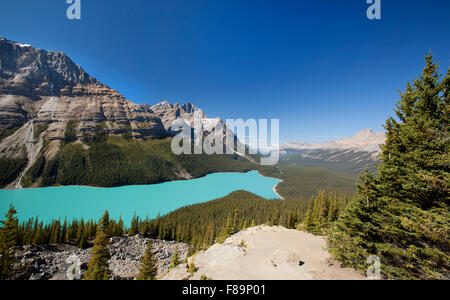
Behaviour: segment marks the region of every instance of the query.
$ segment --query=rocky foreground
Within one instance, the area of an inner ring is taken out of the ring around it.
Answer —
[[[326,238],[300,231],[287,229],[280,226],[271,227],[263,225],[241,231],[231,236],[222,244],[215,244],[205,251],[201,251],[188,258],[189,265],[194,263],[193,268],[187,268],[187,264],[183,263],[171,270],[171,259],[177,248],[180,256],[180,260],[185,260],[189,248],[187,244],[168,241],[149,239],[139,235],[131,237],[115,237],[111,239],[110,251],[111,255],[110,267],[114,280],[133,280],[137,276],[140,266],[140,261],[146,248],[147,243],[151,241],[157,259],[158,279],[167,280],[195,280],[207,278],[215,280],[355,280],[366,279],[365,275],[352,269],[341,267],[339,263],[332,260],[326,249]],[[69,244],[57,244],[59,245],[29,246],[17,248],[16,256],[24,270],[16,279],[21,280],[63,280],[72,279],[74,266],[79,262],[82,276],[87,269],[91,254],[91,249],[83,250]]]
[[[87,269],[91,254],[92,248],[84,250],[70,244],[60,244],[56,245],[34,246],[19,247],[16,252],[16,256],[23,268],[22,272],[18,274],[16,279],[21,280],[68,280],[72,273],[73,266],[77,264],[79,258],[79,265],[82,276]],[[111,244],[109,248],[111,254],[110,267],[114,280],[132,280],[137,276],[140,265],[140,260],[144,254],[148,242],[152,241],[152,247],[157,259],[158,274],[162,274],[166,272],[170,269],[170,261],[177,248],[181,259],[185,259],[187,254],[188,248],[187,244],[168,241],[149,239],[139,235],[131,237],[115,237],[111,239]]]
[[[296,230],[290,230],[280,226],[257,226],[237,233],[228,238],[223,244],[216,244],[209,248],[188,259],[190,263],[195,263],[196,272],[189,273],[185,264],[180,265],[164,275],[161,279],[170,280],[190,279],[195,280],[206,277],[215,280],[361,280],[367,278],[362,274],[352,269],[342,268],[338,262],[334,262],[326,249],[326,238]]]

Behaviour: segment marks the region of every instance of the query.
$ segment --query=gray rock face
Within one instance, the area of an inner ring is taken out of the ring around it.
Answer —
[[[57,245],[31,246],[19,247],[16,252],[16,256],[24,270],[18,275],[16,279],[27,280],[68,280],[67,272],[74,263],[69,258],[74,255],[80,260],[81,276],[87,269],[91,254],[92,248],[82,250],[75,246],[68,244],[59,244]],[[133,280],[137,276],[140,266],[140,260],[144,254],[148,242],[151,241],[153,251],[157,259],[158,274],[167,272],[170,268],[170,261],[177,248],[181,259],[185,259],[187,254],[188,248],[187,244],[169,241],[149,239],[139,235],[131,237],[126,236],[120,237],[113,237],[109,248],[111,256],[110,265],[110,269],[114,280]]]
[[[49,124],[48,135],[49,139],[63,139],[67,123],[71,120],[77,124],[75,131],[80,137],[83,132],[95,132],[96,126],[101,122],[111,134],[130,131],[137,136],[145,136],[153,138],[162,138],[168,135],[160,119],[148,106],[135,104],[129,101],[116,91],[102,84],[88,74],[63,53],[48,51],[0,38],[0,129],[18,127],[33,119],[35,123],[44,123]]]
[[[172,124],[175,119],[179,118],[183,118],[189,125],[193,125],[194,117],[195,112],[197,112],[199,118],[203,119],[207,118],[203,111],[192,104],[188,103],[181,105],[177,103],[173,105],[166,101],[157,104],[149,107],[161,120],[166,130],[169,131]]]
[[[165,101],[155,105],[138,105],[131,102],[116,91],[100,83],[72,61],[68,56],[61,52],[53,52],[35,48],[31,46],[11,41],[0,37],[0,130],[23,127],[31,121],[36,125],[43,124],[47,126],[43,134],[46,140],[55,141],[64,139],[68,124],[74,124],[73,130],[77,138],[81,139],[85,135],[95,135],[100,129],[107,134],[119,135],[125,133],[131,134],[134,138],[164,138],[175,134],[169,130],[173,121],[178,118],[183,118],[188,125],[193,125],[194,114],[201,118],[203,123],[207,125],[218,122],[207,118],[203,111],[190,103],[173,105]],[[17,138],[13,145],[0,145],[4,156],[9,157],[17,152],[13,149],[22,148],[24,142]]]
[[[0,37],[0,58],[1,62],[0,79],[0,93],[4,94],[23,95],[35,100],[42,96],[50,96],[59,94],[63,89],[79,85],[93,85],[102,86],[97,80],[85,72],[82,68],[78,66],[67,56],[61,52],[53,52],[35,48],[27,45],[10,41]]]

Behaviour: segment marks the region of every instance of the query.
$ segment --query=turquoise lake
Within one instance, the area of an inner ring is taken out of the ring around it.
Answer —
[[[135,186],[126,186],[114,188],[98,188],[75,186],[55,187],[15,190],[0,190],[0,219],[3,219],[4,214],[12,203],[18,212],[19,222],[38,216],[41,221],[47,222],[57,219],[92,219],[99,219],[107,208],[112,218],[117,219],[121,216],[125,224],[129,224],[135,212],[140,218],[155,218],[159,213],[163,215],[175,210],[184,206],[201,203],[223,197],[234,191],[245,190],[268,199],[278,199],[279,197],[272,189],[281,181],[278,179],[265,177],[255,171],[244,173],[214,173],[201,178],[182,181],[175,181],[158,184]]]

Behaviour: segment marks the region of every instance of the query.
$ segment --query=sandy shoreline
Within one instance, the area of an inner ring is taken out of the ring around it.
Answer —
[[[279,197],[283,200],[285,200],[285,198],[279,194],[276,188],[278,188],[276,187],[284,181],[280,179],[281,180],[278,184],[273,187],[273,189],[274,193],[278,195],[278,197]]]
[[[276,188],[277,188],[278,185],[284,182],[283,180],[279,178],[266,176],[264,175],[258,170],[254,170],[257,171],[258,171],[259,174],[264,177],[269,178],[275,179],[281,181],[278,183],[272,188],[274,192],[280,199],[285,200],[285,198],[279,194],[279,193]]]

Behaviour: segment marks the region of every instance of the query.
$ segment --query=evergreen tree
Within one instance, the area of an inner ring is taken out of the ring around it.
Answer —
[[[450,263],[448,236],[450,231],[449,196],[450,187],[449,140],[449,89],[450,77],[449,73],[439,82],[438,64],[433,63],[431,54],[426,57],[426,65],[422,74],[412,84],[408,83],[395,112],[398,119],[390,118],[386,121],[386,142],[381,147],[381,163],[375,176],[364,174],[358,188],[357,195],[337,221],[329,237],[330,248],[334,257],[346,265],[366,270],[366,260],[369,255],[379,255],[382,264],[381,270],[385,277],[407,279],[413,278],[428,279],[444,279],[448,274]]]
[[[124,228],[123,230],[124,226],[124,223],[121,217],[120,216],[119,221],[117,225],[116,236],[122,236],[123,234]]]
[[[79,242],[77,246],[82,249],[86,249],[88,245],[88,230],[84,230],[82,234]]]
[[[66,238],[64,237],[66,237],[67,229],[67,219],[65,218],[61,231],[60,236],[60,242],[65,242],[63,243],[67,242]]]
[[[56,244],[60,242],[60,222],[58,221],[54,221],[51,227],[51,233],[50,244]]]
[[[12,279],[16,272],[15,271],[14,266],[16,262],[15,256],[13,248],[17,245],[18,233],[18,221],[15,216],[17,212],[14,207],[10,204],[10,208],[5,215],[7,221],[0,221],[2,225],[0,229],[0,280],[8,280]]]
[[[194,273],[198,271],[198,268],[196,267],[194,261],[193,263],[193,259],[192,261],[188,263],[188,271],[192,277],[194,274]]]
[[[151,242],[148,242],[146,250],[144,255],[142,259],[141,260],[141,265],[138,276],[137,276],[136,280],[153,280],[156,278],[157,272],[156,264],[156,260],[155,256],[152,251]]]
[[[221,244],[222,243],[232,234],[233,234],[235,230],[234,229],[233,221],[231,217],[228,217],[225,225],[222,229],[218,237],[217,238],[217,242]]]
[[[81,221],[77,224],[76,239],[76,243],[78,246],[82,243],[81,242],[83,236],[83,232],[85,231],[85,226],[84,221],[82,218]]]
[[[248,227],[247,220],[244,220],[244,222],[242,226],[242,229],[247,229]]]
[[[313,234],[316,230],[316,226],[315,221],[313,214],[313,209],[315,201],[312,199],[309,204],[308,207],[303,224],[304,224],[303,229],[309,232],[313,232]]]
[[[94,246],[92,250],[92,256],[89,263],[88,269],[85,274],[84,277],[85,280],[108,280],[110,276],[110,273],[108,261],[110,259],[110,255],[108,247],[109,243],[110,234],[109,219],[109,214],[107,210],[104,215],[100,221],[96,235],[95,242]]]
[[[171,268],[174,268],[180,264],[179,257],[179,253],[178,248],[177,246],[171,260]]]
[[[137,215],[135,213],[134,215],[131,222],[131,226],[128,234],[131,236],[137,235],[139,232],[138,228],[139,226],[139,217],[135,216]]]

